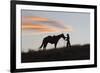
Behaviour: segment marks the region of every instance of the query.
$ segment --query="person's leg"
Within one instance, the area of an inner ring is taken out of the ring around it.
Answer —
[[[69,44],[68,43],[68,40],[66,45],[67,49]]]
[[[71,47],[70,40],[69,42],[69,47]]]
[[[67,47],[71,47],[70,41],[67,41]]]

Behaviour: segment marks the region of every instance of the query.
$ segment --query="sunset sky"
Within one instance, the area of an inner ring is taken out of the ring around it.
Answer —
[[[41,45],[42,41],[43,38],[49,35],[57,35],[62,33],[66,36],[67,33],[69,33],[71,38],[71,43],[72,45],[77,44],[85,44],[90,43],[90,15],[89,13],[85,13],[71,12],[62,12],[46,11],[30,10],[21,10],[21,19],[22,35],[22,51],[26,51],[26,53],[29,49],[38,50],[39,46]],[[63,39],[60,39],[58,44],[57,47],[60,47],[65,46],[65,43]],[[55,47],[54,46],[54,45],[48,44],[47,49]]]

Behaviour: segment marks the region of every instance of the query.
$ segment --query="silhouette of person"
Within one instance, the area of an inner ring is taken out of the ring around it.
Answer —
[[[70,40],[69,34],[67,34],[67,36],[65,40],[67,41],[66,45],[67,49],[69,47],[71,47]]]

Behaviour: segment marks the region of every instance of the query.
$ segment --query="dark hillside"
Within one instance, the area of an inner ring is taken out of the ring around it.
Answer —
[[[52,61],[56,61],[71,60],[83,60],[90,59],[90,45],[88,44],[86,45],[74,45],[70,48],[63,47],[55,49],[52,49],[44,51],[35,51],[31,50],[27,53],[23,53],[22,51],[21,55],[21,59],[23,59],[20,61],[25,63],[26,62],[39,62]]]

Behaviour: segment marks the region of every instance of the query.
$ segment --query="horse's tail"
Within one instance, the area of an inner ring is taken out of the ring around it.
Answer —
[[[38,48],[42,48],[43,44],[43,42],[40,47]]]
[[[40,50],[43,46],[43,41],[41,45],[39,48]]]

